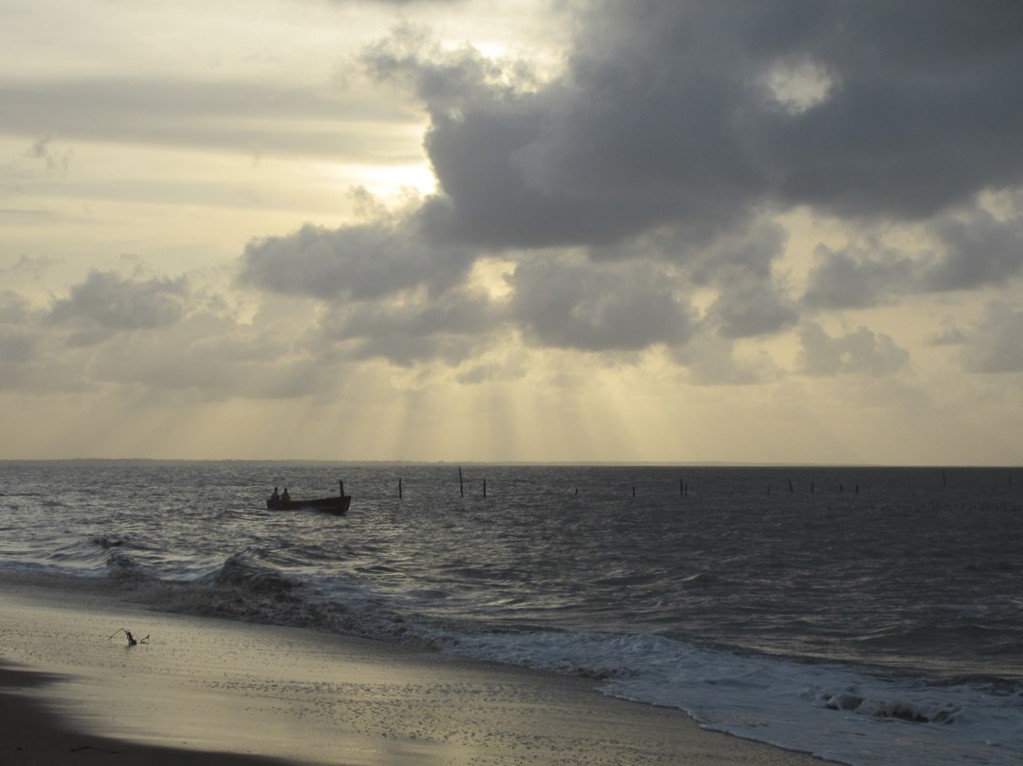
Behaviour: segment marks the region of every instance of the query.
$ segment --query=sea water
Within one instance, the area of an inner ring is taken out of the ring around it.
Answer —
[[[300,627],[430,647],[438,651],[595,678],[605,694],[685,710],[706,727],[851,764],[1018,764],[1023,759],[1023,472],[1007,469],[420,465],[215,462],[72,461],[0,463],[0,582],[28,582],[58,589],[99,589],[114,597],[164,610]],[[298,498],[335,494],[339,478],[354,501],[347,516],[265,510],[265,499],[275,484]]]

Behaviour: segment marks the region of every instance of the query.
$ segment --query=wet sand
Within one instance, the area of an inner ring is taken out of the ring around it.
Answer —
[[[51,592],[5,585],[0,605],[0,764],[138,763],[160,764],[296,764],[510,766],[519,764],[740,766],[809,766],[822,760],[703,730],[682,712],[606,698],[588,680],[458,659],[399,646],[309,631],[160,613],[130,608],[83,592],[54,596]],[[122,633],[108,637],[122,627],[150,640],[130,648]]]

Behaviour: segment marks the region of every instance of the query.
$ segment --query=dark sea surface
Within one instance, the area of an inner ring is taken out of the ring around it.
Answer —
[[[605,694],[685,710],[708,727],[853,764],[1023,764],[1023,470],[972,468],[611,467],[464,465],[450,465],[203,462],[0,462],[0,582],[28,582],[62,590],[91,589],[163,610],[284,625],[425,645],[439,651],[597,678]],[[265,498],[274,485],[287,486],[293,497],[335,495],[339,478],[354,501],[347,516],[265,510]]]

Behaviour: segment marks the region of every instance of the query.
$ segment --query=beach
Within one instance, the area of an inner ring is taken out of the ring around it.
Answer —
[[[0,756],[4,764],[118,763],[141,758],[147,763],[349,764],[353,766],[384,764],[654,764],[798,766],[821,760],[705,730],[679,711],[609,698],[594,691],[595,681],[453,658],[423,650],[307,630],[133,609],[85,591],[59,594],[39,588],[6,586],[0,598]],[[146,641],[130,647],[121,628]]]

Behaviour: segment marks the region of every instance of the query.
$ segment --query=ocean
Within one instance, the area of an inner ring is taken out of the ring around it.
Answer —
[[[289,626],[412,644],[442,652],[593,678],[604,694],[685,711],[705,727],[850,764],[1019,764],[1023,754],[1023,470],[989,468],[536,466],[237,462],[62,461],[0,463],[0,581],[71,591],[100,591],[115,599],[161,610]],[[264,502],[275,484],[298,498],[336,494],[338,479],[354,500],[343,518],[312,511],[267,511]]]

